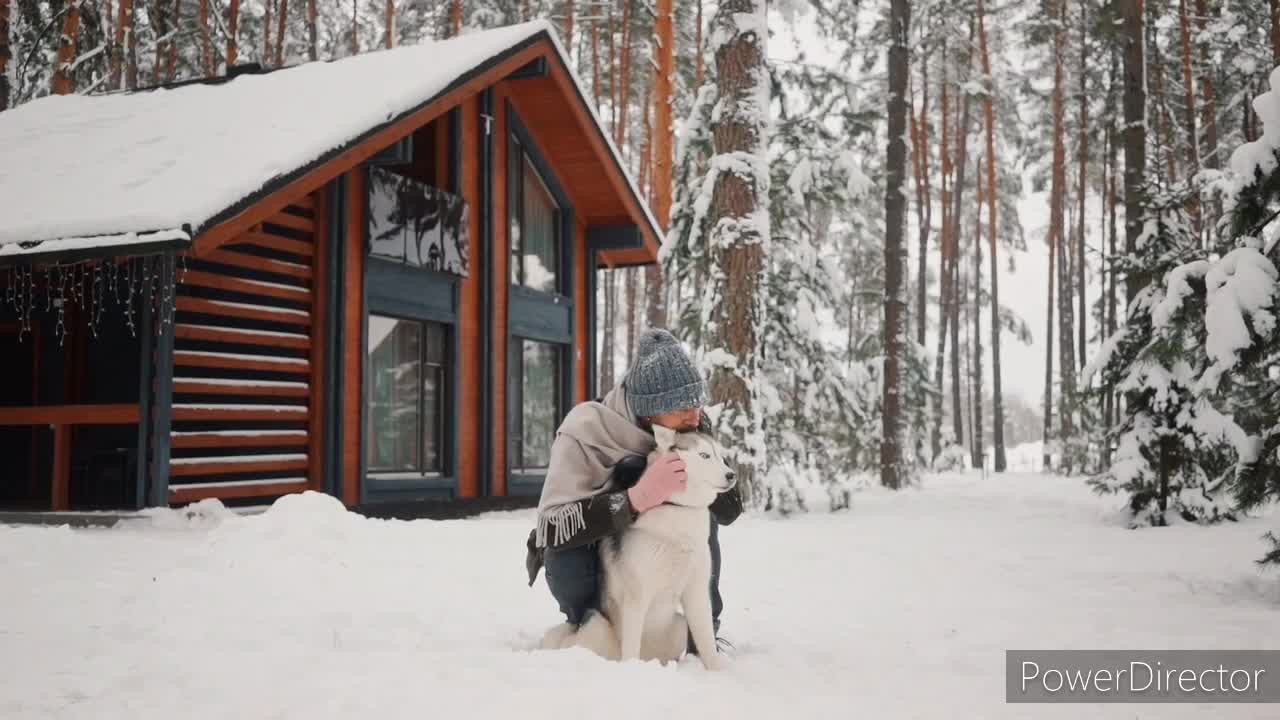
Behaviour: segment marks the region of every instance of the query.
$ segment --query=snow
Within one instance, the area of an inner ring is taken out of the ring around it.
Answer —
[[[280,356],[243,354],[229,353],[207,351],[180,350],[176,353],[184,355],[218,357],[247,360],[269,361],[275,363],[283,363],[301,365],[305,366],[309,364],[308,360],[304,359]]]
[[[208,385],[267,387],[307,388],[308,384],[303,382],[277,381],[246,379],[231,379],[188,377],[175,377],[174,383],[196,383]]]
[[[1245,246],[1233,250],[1212,266],[1206,275],[1205,350],[1213,364],[1206,370],[1204,381],[1207,387],[1215,387],[1222,374],[1237,364],[1239,353],[1253,344],[1249,327],[1262,338],[1268,338],[1274,329],[1275,319],[1271,311],[1277,292],[1277,270],[1268,258],[1255,247]]]
[[[221,300],[208,300],[208,302],[221,306],[245,308],[248,309],[269,311],[275,313],[282,313],[296,315],[302,317],[310,317],[310,313],[301,310],[271,305],[261,305],[241,303]]]
[[[190,241],[189,233],[179,229],[151,232],[126,232],[110,237],[68,237],[56,240],[50,240],[31,247],[22,247],[18,242],[25,242],[24,238],[4,240],[10,219],[17,214],[6,208],[0,211],[6,222],[0,225],[0,257],[8,257],[59,252],[68,252],[96,248],[107,244],[121,246],[166,242]],[[6,187],[5,175],[0,174],[0,188]],[[3,123],[0,121],[0,133],[3,133]],[[0,151],[4,146],[0,139]]]
[[[538,20],[438,41],[368,52],[331,62],[313,62],[261,75],[245,75],[220,85],[199,84],[140,92],[44,97],[0,114],[0,247],[20,242],[75,238],[91,247],[139,241],[132,233],[162,231],[170,235],[198,233],[211,219],[275,179],[303,167],[439,95],[467,73],[544,32],[567,67],[573,67],[549,20]],[[642,198],[610,137],[601,133],[638,198]],[[651,227],[660,227],[644,207]]]
[[[541,632],[560,617],[542,577],[529,589],[521,562],[534,514],[523,511],[447,521],[381,521],[348,514],[336,499],[312,493],[287,496],[257,515],[241,516],[210,501],[101,529],[0,527],[0,571],[11,591],[0,600],[0,714],[11,720],[51,717],[129,718],[524,718],[785,717],[974,718],[1275,718],[1269,705],[1005,705],[1004,650],[1045,648],[1155,649],[1170,648],[1262,649],[1280,646],[1280,580],[1254,567],[1263,530],[1274,527],[1274,516],[1211,527],[1184,525],[1133,531],[1125,529],[1119,499],[1095,496],[1078,480],[1032,474],[927,476],[923,489],[857,491],[850,511],[782,519],[748,515],[723,530],[723,633],[737,648],[724,673],[710,674],[693,658],[672,666],[606,663],[583,651],[532,651]]]
[[[309,335],[295,333],[252,329],[202,324],[186,323],[182,325],[185,327],[209,330],[228,330],[248,335],[256,335],[266,337],[280,337],[307,340]]]
[[[307,456],[303,454],[263,454],[259,455],[248,455],[201,457],[173,458],[169,462],[174,465],[191,464],[198,464],[214,462],[221,463],[246,463],[307,460]]]
[[[1275,169],[1277,161],[1276,153],[1280,146],[1280,67],[1276,67],[1269,75],[1269,90],[1253,99],[1252,106],[1263,126],[1263,135],[1253,142],[1241,144],[1232,154],[1230,160],[1230,168],[1246,185],[1254,180],[1255,172],[1259,172],[1264,176],[1268,175]]]

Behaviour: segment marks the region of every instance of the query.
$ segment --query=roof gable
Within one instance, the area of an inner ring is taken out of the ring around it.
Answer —
[[[564,51],[547,21],[536,21],[424,44],[366,53],[335,61],[309,63],[260,75],[244,75],[227,82],[95,96],[51,96],[0,114],[0,218],[0,256],[27,253],[16,244],[55,240],[30,252],[45,252],[73,240],[76,247],[133,244],[141,237],[189,239],[243,209],[257,197],[396,120],[423,107],[506,56],[543,38],[550,41],[563,62]],[[601,132],[636,198],[640,197],[615,148]],[[643,202],[639,203],[651,227],[657,227]]]

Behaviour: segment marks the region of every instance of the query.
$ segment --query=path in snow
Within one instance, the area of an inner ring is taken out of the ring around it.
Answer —
[[[542,579],[528,589],[523,566],[524,541],[533,517],[530,511],[451,521],[372,521],[349,514],[325,496],[291,496],[261,517],[187,521],[168,511],[151,523],[106,530],[0,526],[0,717],[9,718],[495,718],[655,718],[655,710],[679,717],[1000,718],[1277,717],[1275,705],[1004,705],[1004,650],[1011,648],[1280,648],[1280,579],[1252,565],[1263,549],[1259,537],[1277,517],[1212,528],[1189,526],[1130,531],[1113,511],[1116,500],[1093,497],[1080,481],[1017,474],[993,479],[954,475],[930,478],[924,490],[859,492],[849,513],[786,519],[745,517],[723,531],[723,631],[739,650],[724,674],[710,674],[691,658],[676,667],[606,663],[580,651],[538,652],[528,649],[558,616]]]

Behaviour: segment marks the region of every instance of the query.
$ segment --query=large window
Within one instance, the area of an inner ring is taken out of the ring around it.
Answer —
[[[511,162],[517,163],[520,171],[511,173],[512,191],[509,196],[512,202],[510,227],[511,247],[511,283],[536,290],[551,293],[560,292],[560,210],[551,193],[517,140],[511,142]]]
[[[509,387],[513,396],[508,404],[510,465],[515,472],[535,472],[545,469],[549,463],[551,446],[561,415],[561,383],[562,349],[559,345],[512,337],[508,361]]]
[[[367,466],[369,472],[387,472],[438,473],[444,470],[444,417],[446,380],[447,334],[445,326],[438,323],[414,321],[370,314],[368,321]]]

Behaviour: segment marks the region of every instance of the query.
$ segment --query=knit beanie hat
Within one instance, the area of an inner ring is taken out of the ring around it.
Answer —
[[[706,388],[691,359],[671,332],[661,329],[648,329],[639,337],[634,364],[626,375],[627,398],[633,412],[639,417],[652,417],[666,413],[701,406],[705,398]]]

